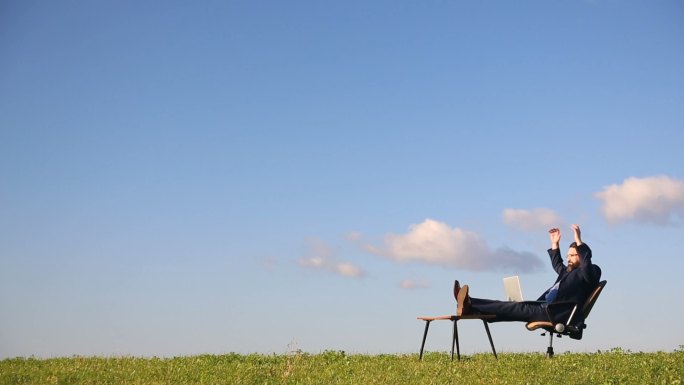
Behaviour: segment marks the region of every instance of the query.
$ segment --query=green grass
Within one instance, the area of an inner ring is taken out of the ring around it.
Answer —
[[[0,361],[0,384],[99,384],[367,384],[657,384],[684,385],[684,350],[667,353],[636,353],[614,350],[589,354],[565,353],[548,360],[542,354],[518,353],[500,354],[498,361],[490,354],[478,354],[464,357],[461,362],[451,362],[447,353],[427,353],[421,363],[416,355],[361,355],[330,351],[318,354],[297,353],[278,355],[206,355],[163,359],[159,358],[113,357],[80,357],[47,359],[17,358]]]

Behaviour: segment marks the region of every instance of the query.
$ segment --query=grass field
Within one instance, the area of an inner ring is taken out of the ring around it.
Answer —
[[[490,354],[478,354],[464,357],[461,362],[451,362],[447,353],[427,353],[421,363],[416,355],[349,355],[342,352],[327,351],[319,354],[294,353],[279,355],[243,355],[237,354],[192,356],[172,358],[98,357],[81,357],[46,359],[22,358],[0,360],[0,384],[156,384],[426,384],[657,384],[684,385],[684,350],[667,353],[633,353],[615,349],[610,351],[587,354],[565,353],[548,360],[543,354],[517,353],[501,354],[498,360]]]

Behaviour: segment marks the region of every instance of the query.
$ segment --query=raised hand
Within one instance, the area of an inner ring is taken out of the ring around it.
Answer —
[[[577,245],[581,245],[582,244],[581,237],[581,231],[579,225],[575,224],[574,223],[571,227],[574,233],[574,238]]]
[[[553,228],[548,231],[550,237],[552,249],[556,249],[559,247],[559,243],[561,238],[561,233],[559,229],[557,228]]]

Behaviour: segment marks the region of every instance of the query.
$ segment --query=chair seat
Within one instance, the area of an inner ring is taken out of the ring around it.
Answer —
[[[482,314],[471,314],[467,315],[458,316],[454,315],[434,316],[427,317],[429,316],[417,317],[417,319],[426,321],[445,320],[454,320],[458,321],[459,320],[476,319],[487,320],[496,318],[496,315]]]
[[[417,319],[426,321],[445,320],[451,320],[452,315],[445,315],[443,316],[434,316],[430,317],[426,316],[421,317],[417,317]]]
[[[553,323],[549,321],[535,321],[531,322],[527,322],[526,327],[529,331],[533,331],[538,329],[541,328],[549,330],[553,329],[554,327]]]

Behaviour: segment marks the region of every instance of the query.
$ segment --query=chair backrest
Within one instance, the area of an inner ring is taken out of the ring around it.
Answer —
[[[598,285],[593,291],[587,299],[585,303],[583,308],[584,318],[587,318],[595,303],[608,281],[604,280],[598,283]]]

